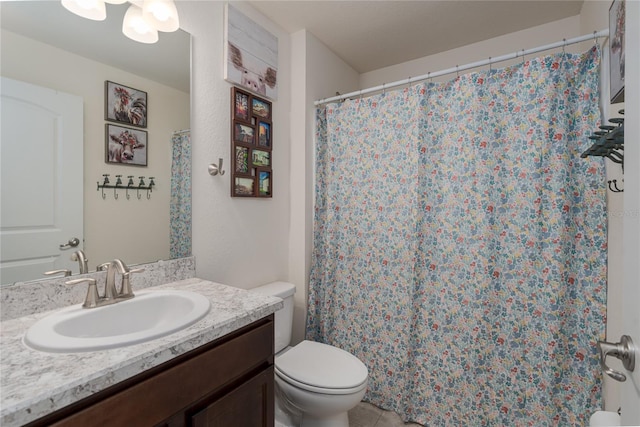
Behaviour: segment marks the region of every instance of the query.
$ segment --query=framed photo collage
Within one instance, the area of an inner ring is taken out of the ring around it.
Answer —
[[[233,173],[231,181],[231,197],[248,197],[271,198],[273,191],[272,152],[273,145],[272,104],[268,101],[236,87],[231,87],[231,157],[233,161]]]

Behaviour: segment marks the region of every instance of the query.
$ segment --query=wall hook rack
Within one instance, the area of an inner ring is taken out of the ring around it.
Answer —
[[[583,152],[580,157],[584,158],[591,156],[596,156],[605,157],[609,159],[613,162],[621,165],[623,174],[624,174],[624,118],[613,118],[608,121],[614,125],[603,125],[599,126],[600,131],[595,131],[593,135],[588,138],[595,141],[590,148]],[[608,186],[611,191],[617,193],[625,191],[617,186],[617,180],[608,180]],[[624,115],[624,110],[620,110],[619,113]]]
[[[155,177],[148,177],[149,181],[148,186],[144,180],[145,176],[140,176],[138,185],[136,186],[133,179],[133,175],[126,176],[128,179],[126,187],[123,184],[122,175],[115,175],[116,179],[115,184],[111,185],[109,178],[111,174],[103,174],[103,183],[97,182],[97,189],[98,191],[102,190],[102,198],[106,200],[107,195],[103,189],[113,189],[114,193],[114,200],[119,198],[118,189],[125,189],[127,201],[130,199],[129,189],[136,189],[137,193],[137,198],[141,200],[142,196],[140,190],[147,190],[147,199],[151,199],[151,193],[155,184]]]

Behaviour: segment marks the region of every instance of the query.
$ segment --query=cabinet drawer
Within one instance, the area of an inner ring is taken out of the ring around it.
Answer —
[[[273,316],[241,329],[240,336],[233,333],[214,342],[206,345],[183,356],[183,361],[178,364],[171,361],[152,369],[153,375],[143,374],[126,381],[131,385],[96,402],[95,399],[88,405],[69,416],[54,423],[49,416],[34,425],[74,426],[83,427],[94,425],[119,427],[126,426],[149,426],[157,424],[182,411],[186,411],[194,403],[221,388],[231,386],[234,382],[247,381],[242,377],[261,368],[266,369],[273,364]]]

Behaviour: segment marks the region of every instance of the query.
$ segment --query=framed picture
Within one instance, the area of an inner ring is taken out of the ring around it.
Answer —
[[[258,145],[265,148],[271,148],[271,124],[264,122],[260,121],[258,128]]]
[[[148,147],[147,132],[139,129],[134,129],[112,124],[106,124],[105,153],[105,162],[111,164],[121,164],[137,166],[147,166],[147,159]]]
[[[233,90],[232,101],[233,99],[233,118],[236,120],[241,120],[246,122],[250,122],[250,113],[249,98],[249,94],[246,93],[234,87]]]
[[[146,92],[116,83],[109,81],[105,81],[105,120],[139,127],[146,128],[148,119],[147,112],[148,101]]]
[[[249,161],[249,147],[237,146],[235,148],[235,167],[234,172],[240,174],[250,174]]]
[[[255,132],[254,127],[247,124],[239,123],[234,123],[234,141],[243,143],[248,144],[254,144]]]
[[[272,170],[264,170],[258,169],[258,197],[272,197],[271,191],[272,185]]]
[[[233,195],[237,197],[254,197],[254,192],[255,178],[251,177],[234,177],[234,184]]]
[[[272,167],[273,151],[273,125],[271,120],[272,112],[272,103],[240,88],[231,87],[231,155],[234,161],[230,183],[232,197],[254,197],[271,198],[273,194]]]
[[[269,151],[265,151],[254,149],[252,152],[252,165],[256,167],[271,167],[270,153]]]
[[[277,99],[278,41],[277,37],[227,3],[225,25],[225,45],[224,78],[231,83],[235,84],[260,96],[264,96],[270,99]]]
[[[610,99],[612,104],[624,102],[625,70],[625,0],[614,0],[609,10],[609,22],[610,38],[609,42],[610,74]]]
[[[258,98],[252,97],[252,111],[253,115],[266,119],[271,119],[271,103],[265,101]]]

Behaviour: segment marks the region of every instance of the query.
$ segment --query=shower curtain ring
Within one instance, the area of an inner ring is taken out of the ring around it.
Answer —
[[[522,49],[522,63],[524,66],[525,60],[525,49]]]
[[[489,70],[491,73],[492,69],[492,58],[490,55],[489,60]]]
[[[385,83],[383,83],[382,86],[382,94],[385,95]]]
[[[457,78],[459,78],[459,65],[456,65],[456,70]]]

